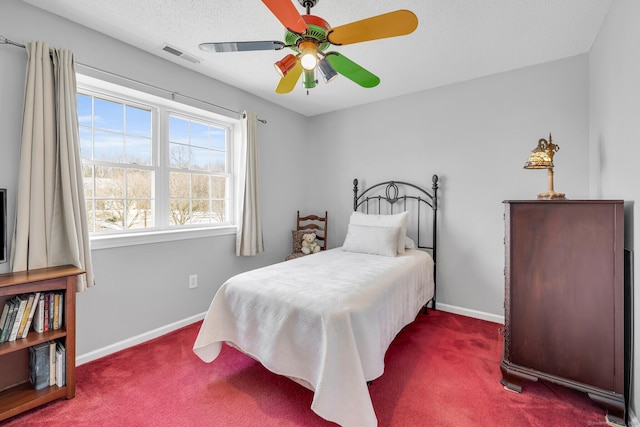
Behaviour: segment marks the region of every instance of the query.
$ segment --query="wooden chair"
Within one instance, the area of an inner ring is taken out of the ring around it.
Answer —
[[[296,230],[298,232],[313,232],[316,234],[316,238],[321,251],[327,250],[327,225],[328,215],[326,210],[324,216],[312,215],[304,216],[300,216],[300,211],[297,211]],[[297,258],[304,255],[303,253],[295,250],[297,240],[302,237],[297,237],[300,233],[293,233],[294,239],[293,245],[294,249],[291,254],[286,257],[285,260]]]

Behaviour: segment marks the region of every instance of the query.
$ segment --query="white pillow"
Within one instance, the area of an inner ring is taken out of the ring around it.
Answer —
[[[349,224],[347,234],[342,249],[346,251],[394,257],[398,254],[398,236],[400,233],[400,227],[372,226]]]
[[[400,232],[398,236],[398,244],[397,242],[398,253],[405,253],[405,243],[404,239],[406,235],[406,230],[409,212],[404,212],[399,214],[385,215],[371,215],[359,212],[352,212],[349,224],[385,227],[400,227]]]
[[[410,237],[406,236],[405,235],[405,240],[404,245],[405,249],[416,249],[416,245],[415,243]]]

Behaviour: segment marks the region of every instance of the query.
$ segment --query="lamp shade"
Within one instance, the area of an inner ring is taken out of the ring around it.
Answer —
[[[319,62],[318,67],[326,83],[328,83],[332,81],[338,74],[335,70],[329,63],[326,58],[324,58]]]
[[[290,70],[294,68],[297,62],[297,58],[292,54],[288,54],[282,59],[274,64],[276,70],[280,75],[280,76],[284,78]]]
[[[307,69],[303,70],[303,87],[307,89],[310,89],[316,87],[316,83],[314,70],[305,70]]]
[[[546,169],[554,167],[552,157],[539,146],[531,152],[527,161],[524,166],[525,169]]]

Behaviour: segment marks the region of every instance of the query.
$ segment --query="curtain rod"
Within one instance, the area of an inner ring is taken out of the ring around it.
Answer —
[[[205,104],[244,116],[244,113],[234,110],[206,101],[163,88],[140,81],[127,77],[78,62],[74,62],[78,65],[88,69],[106,74],[134,83],[165,92],[170,94],[174,101],[176,95],[188,99]],[[26,49],[25,45],[13,41],[1,35],[0,36],[0,44],[7,44]],[[268,122],[264,119],[257,118],[257,121],[265,124]]]

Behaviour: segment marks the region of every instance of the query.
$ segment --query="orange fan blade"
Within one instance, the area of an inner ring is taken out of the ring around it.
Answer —
[[[281,79],[276,89],[276,93],[281,94],[285,94],[291,92],[294,88],[299,79],[303,69],[299,60],[298,60],[295,66],[288,72],[286,76]]]
[[[393,12],[372,17],[334,28],[327,34],[327,38],[330,43],[337,45],[345,45],[367,41],[410,34],[417,28],[418,22],[416,15],[412,12],[407,10],[398,10]]]
[[[262,0],[263,2],[275,16],[289,31],[300,34],[304,33],[308,28],[306,23],[294,5],[290,0]]]

